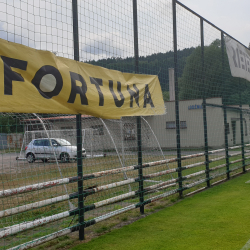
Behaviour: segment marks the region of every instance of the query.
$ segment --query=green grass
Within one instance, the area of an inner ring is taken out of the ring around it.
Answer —
[[[27,170],[30,172],[25,172],[24,179],[22,174],[17,178],[11,174],[7,174],[0,176],[4,182],[8,184],[8,188],[26,185],[43,181],[54,179],[59,176],[55,162],[46,164],[40,163],[31,164],[33,166]],[[68,210],[68,202],[62,202],[9,217],[4,218],[0,226],[0,228],[23,222],[24,221],[30,221],[64,211]],[[37,192],[28,193],[17,199],[5,198],[0,206],[1,210],[30,203],[38,200],[50,198],[53,196],[58,196],[65,193],[63,186],[59,186]],[[37,228],[32,231],[26,231],[13,237],[12,243],[16,245],[56,231],[69,226],[72,216],[56,223],[57,225],[53,227],[46,225]],[[86,173],[90,173],[104,169],[111,169],[117,167],[116,156],[108,156],[97,160],[91,159],[84,159]],[[105,191],[90,196],[84,201],[86,205],[128,192],[128,187],[124,186]],[[96,179],[92,179],[84,181],[86,187],[94,184],[103,185],[114,182],[124,180],[123,172],[121,174],[106,176]],[[94,233],[101,234],[111,231],[113,225],[111,220],[106,220],[104,225],[98,223],[93,231]],[[92,212],[86,213],[85,219],[88,220],[102,214],[122,208],[120,204],[113,204],[109,207],[100,209],[99,214],[94,216]],[[76,164],[59,164],[64,176],[74,176],[76,173]],[[158,172],[166,169],[166,165],[162,165],[144,169],[144,174]],[[204,162],[204,156],[193,159],[182,160],[183,165],[186,165],[198,162]],[[205,165],[189,169],[183,171],[183,176],[205,169]],[[151,213],[159,209],[163,209],[162,205],[152,206],[149,204],[145,209],[145,213]],[[77,190],[76,182],[67,185],[69,193]],[[155,156],[148,156],[145,160],[145,162],[153,161],[159,159]],[[210,163],[210,167],[225,163],[225,159],[216,162]],[[167,181],[171,177],[167,175],[158,177],[157,180]],[[138,175],[137,171],[130,171],[126,173],[133,178]],[[138,203],[138,197],[125,201],[128,203]],[[120,221],[129,221],[130,216],[124,214]],[[138,190],[138,183],[130,184],[132,190]],[[176,162],[169,164],[171,168],[176,168],[177,164]],[[183,184],[191,183],[197,179],[189,179]],[[143,185],[146,187],[153,184],[145,181]],[[175,202],[178,198],[171,196],[171,201]],[[190,191],[207,184],[204,184],[194,187]],[[77,224],[77,216],[71,225]],[[145,198],[146,199],[156,194],[148,194]],[[173,177],[177,179],[177,173],[172,173]],[[204,174],[195,178],[206,178]],[[230,160],[238,159],[240,156],[230,158]],[[72,243],[68,241],[64,243],[68,246]],[[76,199],[73,203],[77,206]],[[218,171],[225,171],[226,168],[223,169]],[[165,192],[161,191],[155,195]],[[170,155],[165,157],[172,158]],[[111,226],[105,223],[111,223]],[[21,171],[27,171],[25,169]]]
[[[250,179],[250,173],[248,173],[195,195],[184,199],[172,206],[164,209],[159,212],[137,221],[132,224],[116,230],[112,231],[89,242],[76,246],[71,250],[98,249],[117,249],[121,250],[126,249],[145,249],[156,249],[199,250],[214,249],[218,250],[222,249],[230,250],[241,249],[250,238],[250,183],[244,183]]]

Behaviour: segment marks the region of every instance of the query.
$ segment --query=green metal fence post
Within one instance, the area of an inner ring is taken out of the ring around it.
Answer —
[[[139,197],[140,203],[143,203],[144,201],[143,182],[143,178],[142,161],[142,146],[141,127],[141,117],[138,116],[137,119],[137,135],[138,155],[138,163],[139,167],[138,171],[139,183]],[[137,11],[137,0],[133,0],[133,17],[134,37],[134,45],[135,65],[135,73],[139,73],[139,60],[138,31]],[[142,205],[141,207],[140,205],[140,210],[141,214],[144,214],[144,205]]]
[[[85,237],[84,232],[84,206],[83,187],[83,175],[82,156],[82,126],[81,115],[76,115],[77,135],[77,166],[78,186],[78,196],[79,222],[80,227],[79,228],[79,240],[84,240]]]
[[[241,144],[242,158],[242,162],[243,172],[246,172],[245,165],[245,156],[244,141],[244,137],[243,122],[242,107],[241,89],[240,86],[240,78],[239,80],[239,93],[240,105],[239,105],[241,109],[240,110],[240,122],[241,138]]]
[[[79,240],[84,240],[84,207],[83,186],[83,182],[82,178],[83,174],[82,157],[82,124],[81,115],[79,114],[80,115],[76,115],[76,119],[77,139],[77,164],[78,186],[78,203],[79,215],[78,213],[79,219]],[[73,25],[73,29],[74,51],[74,60],[79,61],[79,45],[78,24],[78,15],[77,4],[77,0],[72,0],[72,9]]]
[[[226,165],[227,179],[230,179],[230,165],[229,160],[228,143],[228,134],[227,117],[227,111],[225,103],[225,97],[224,95],[222,100],[223,104],[224,120],[224,135],[225,147]],[[224,58],[224,47],[225,49],[224,42],[224,34],[222,30],[221,32],[221,43],[222,67],[222,83],[224,80],[225,65]]]
[[[176,0],[172,0],[173,21],[173,33],[174,53],[174,67],[175,87],[175,109],[176,125],[176,129],[177,157],[178,168],[179,190],[179,196],[182,197],[183,195],[182,177],[181,156],[180,134],[180,129],[179,110],[179,103],[178,78],[178,74],[177,76],[178,70],[177,50],[177,31],[176,12]]]
[[[230,178],[230,165],[229,160],[228,143],[228,134],[227,117],[227,110],[225,106],[223,107],[224,117],[224,132],[225,148],[226,163],[227,177],[229,180]]]
[[[206,104],[206,97],[204,91],[203,92],[203,101],[202,105],[203,111],[203,119],[204,137],[204,145],[205,157],[206,167],[206,171],[207,187],[210,187],[210,181],[209,168],[209,164],[208,145],[208,140],[207,127],[207,123]],[[204,69],[204,25],[203,20],[204,19],[200,18],[200,27],[201,45],[201,55],[202,73],[202,81],[204,87],[205,72]]]

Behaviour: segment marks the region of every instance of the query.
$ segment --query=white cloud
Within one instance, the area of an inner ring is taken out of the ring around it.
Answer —
[[[234,0],[212,0],[208,1],[194,0],[179,0],[184,4],[199,14],[218,27],[241,42],[248,47],[250,40],[250,28],[248,24],[249,22],[249,18],[250,0],[240,0],[242,1]]]
[[[2,0],[0,4],[0,37],[7,40],[23,44],[35,48],[57,52],[57,55],[69,58],[73,58],[73,38],[72,15],[72,4],[70,0]],[[133,16],[132,1],[116,0],[117,1],[101,0],[80,0],[78,3],[78,8],[80,52],[80,60],[94,60],[111,57],[130,57],[134,55],[133,26]],[[172,18],[172,0],[143,0],[138,2],[138,21],[139,55],[143,56],[160,52],[164,53],[173,49]],[[250,4],[249,0],[242,0],[240,4],[235,0],[212,0],[208,1],[194,0],[180,0],[185,4],[216,25],[248,46],[250,39],[250,25],[248,25],[248,11]],[[198,46],[200,44],[199,29],[199,19],[192,14],[180,7],[177,7],[178,49]],[[219,32],[215,29],[205,25],[205,43],[209,44],[215,39],[220,37]]]

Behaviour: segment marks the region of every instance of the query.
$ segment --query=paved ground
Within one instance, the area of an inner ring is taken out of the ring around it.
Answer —
[[[22,171],[31,167],[35,167],[39,165],[43,164],[41,160],[38,160],[37,162],[30,164],[26,161],[28,160],[22,159],[16,160],[17,157],[20,157],[20,153],[15,152],[13,153],[1,153],[0,156],[0,174],[6,173],[19,173]],[[148,156],[150,155],[154,156],[158,155],[160,156],[163,154],[159,151],[143,151],[143,155],[147,155]],[[189,155],[201,153],[204,151],[184,151],[184,150],[180,153],[183,155]],[[176,157],[176,151],[163,151],[164,155]],[[137,155],[137,152],[133,151],[129,152],[127,150],[126,154],[129,155]],[[110,155],[116,155],[116,152],[106,152],[107,156]],[[218,155],[222,156],[226,153],[223,151],[215,154],[213,155]],[[234,154],[240,151],[230,151],[229,154]]]

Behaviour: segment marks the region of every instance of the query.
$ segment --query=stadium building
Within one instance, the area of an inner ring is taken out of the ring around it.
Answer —
[[[204,132],[202,99],[196,99],[192,100],[187,100],[179,101],[180,132],[181,148],[197,148],[204,147]],[[176,148],[175,100],[171,101],[165,102],[167,113],[161,116],[155,116],[147,117],[147,119],[158,139],[162,148]],[[206,110],[207,118],[208,146],[212,148],[220,148],[225,146],[225,136],[224,115],[223,108],[214,106],[207,106]],[[228,140],[229,146],[240,144],[241,140],[240,119],[240,114],[239,110],[227,109],[227,122],[226,126],[228,135]],[[242,105],[243,113],[243,120],[244,142],[248,144],[250,135],[249,110],[249,105]],[[206,99],[206,103],[220,106],[222,103],[222,98],[210,98]],[[233,107],[240,107],[238,106],[230,106]]]

